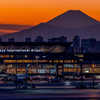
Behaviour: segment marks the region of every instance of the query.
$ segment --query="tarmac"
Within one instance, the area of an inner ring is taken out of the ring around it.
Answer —
[[[24,89],[0,89],[0,100],[20,100],[18,99],[24,100],[28,99],[29,100],[35,99],[40,100],[45,100],[43,99],[49,100],[53,99],[55,100],[59,100],[57,99],[62,100],[69,100],[73,99],[77,100],[81,99],[82,100],[99,100],[100,98],[100,89],[76,89],[60,88],[53,88],[49,87],[44,89],[45,88],[35,87],[37,88],[32,90],[26,89],[28,90]]]
[[[55,84],[55,86],[45,86],[40,85],[39,87],[39,85],[35,87],[37,88],[33,89],[15,89],[15,84],[6,83],[4,84],[0,84],[0,100],[34,100],[32,99],[37,100],[100,100],[100,89],[92,89],[94,88],[86,89],[76,89],[75,86],[57,86],[56,84],[60,84],[61,83],[54,83],[53,85]]]

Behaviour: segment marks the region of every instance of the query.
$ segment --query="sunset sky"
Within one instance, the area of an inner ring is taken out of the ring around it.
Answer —
[[[20,27],[22,25],[28,28],[32,26],[36,25],[42,22],[46,22],[55,17],[67,11],[68,10],[80,10],[92,17],[99,21],[100,21],[100,0],[0,0],[0,26],[5,25],[6,27],[2,29],[1,27],[0,29],[1,33],[0,34],[4,34],[7,33],[7,29],[10,32],[17,31],[16,29],[12,28],[13,29],[8,29],[7,25],[11,24],[15,24]],[[24,27],[22,28],[23,30],[24,28]],[[20,31],[21,29],[21,28],[19,29]]]

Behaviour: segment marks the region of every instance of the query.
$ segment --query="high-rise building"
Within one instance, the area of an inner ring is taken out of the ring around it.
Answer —
[[[78,36],[74,36],[73,39],[73,51],[75,52],[79,52],[80,42],[80,37]]]
[[[82,39],[81,42],[81,47],[83,48],[83,52],[95,52],[95,47],[96,39],[92,38],[88,39]]]
[[[62,36],[58,38],[52,38],[48,39],[48,42],[67,42],[67,37]]]
[[[0,42],[2,42],[2,38],[0,36]]]
[[[94,49],[95,47],[95,52],[99,52],[100,54],[100,41],[96,41],[98,42],[95,42]]]
[[[35,40],[35,42],[43,42],[43,37],[39,36],[37,36]]]
[[[48,42],[59,42],[59,39],[57,38],[50,38],[49,37]]]
[[[59,38],[59,42],[67,42],[67,37],[62,36],[60,37]]]
[[[25,40],[25,42],[31,42],[31,38],[27,37]]]
[[[73,39],[73,46],[75,47],[79,47],[80,45],[80,37],[78,36],[74,36]]]
[[[9,37],[8,42],[15,42],[15,39],[14,38],[10,38]]]

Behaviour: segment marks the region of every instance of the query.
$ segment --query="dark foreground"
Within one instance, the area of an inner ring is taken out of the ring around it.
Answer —
[[[26,89],[28,90],[22,89],[15,89],[15,84],[11,83],[1,83],[0,86],[0,100],[20,100],[18,99],[23,100],[34,100],[32,99],[37,100],[100,100],[100,89],[75,89],[75,86],[73,85],[71,86],[70,84],[64,85],[66,83],[54,83],[50,85],[50,83],[48,86],[48,83],[37,83],[36,88],[37,89],[30,89],[32,90]],[[41,85],[44,84],[46,85]],[[77,83],[76,81],[75,83]]]
[[[30,100],[34,99],[41,100],[39,99],[44,100],[50,100],[52,99],[59,100],[57,99],[62,100],[67,100],[76,99],[76,100],[80,99],[83,100],[81,99],[86,100],[93,100],[91,99],[95,100],[99,100],[100,98],[100,90],[94,89],[87,89],[89,90],[83,89],[60,89],[62,88],[58,89],[39,89],[39,88],[35,90],[13,90],[15,89],[11,90],[10,89],[6,90],[8,89],[2,90],[0,90],[0,100],[16,100],[14,99],[18,100],[18,99],[22,100],[26,100],[26,99]]]

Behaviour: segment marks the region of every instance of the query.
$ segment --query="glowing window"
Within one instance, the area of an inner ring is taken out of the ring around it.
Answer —
[[[52,63],[52,60],[49,60],[50,63]]]
[[[64,62],[62,61],[64,60],[60,60],[60,63]]]

